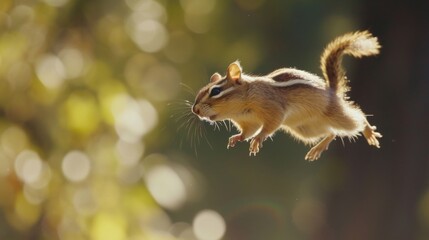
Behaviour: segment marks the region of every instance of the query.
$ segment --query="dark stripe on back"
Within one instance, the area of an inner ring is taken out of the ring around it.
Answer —
[[[302,77],[296,74],[295,74],[288,72],[282,72],[284,73],[280,73],[272,77],[273,80],[277,82],[285,82],[294,79],[302,79]]]

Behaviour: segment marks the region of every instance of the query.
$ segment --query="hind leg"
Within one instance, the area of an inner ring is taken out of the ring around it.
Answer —
[[[367,141],[369,145],[372,145],[378,148],[380,148],[379,142],[377,138],[381,138],[382,136],[380,133],[376,132],[375,133],[376,127],[377,126],[371,126],[367,120],[365,120],[365,127],[363,131],[362,132]]]
[[[316,145],[310,149],[310,150],[305,157],[306,160],[313,161],[318,159],[323,151],[327,150],[331,141],[332,141],[335,139],[335,135],[331,134],[330,134],[322,140]]]

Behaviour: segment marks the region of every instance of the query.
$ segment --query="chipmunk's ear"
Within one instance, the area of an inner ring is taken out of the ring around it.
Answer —
[[[227,71],[227,78],[232,80],[235,81],[239,81],[241,78],[242,69],[239,62],[237,61],[235,61],[228,66]]]
[[[212,82],[212,83],[217,81],[221,79],[223,77],[218,73],[217,72],[213,74],[210,78],[210,82]]]

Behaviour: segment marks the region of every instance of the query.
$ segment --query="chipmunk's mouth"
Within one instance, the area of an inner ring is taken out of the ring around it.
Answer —
[[[198,117],[202,120],[210,122],[216,121],[216,119],[217,115],[215,113],[214,115],[206,116],[202,116],[198,115]]]
[[[212,121],[216,121],[217,115],[218,114],[215,114],[207,117]]]
[[[208,111],[201,111],[200,107],[198,107],[194,104],[192,107],[192,112],[200,118],[200,120],[208,121],[209,122],[213,122],[217,120],[218,114],[216,114],[211,111],[207,112]]]

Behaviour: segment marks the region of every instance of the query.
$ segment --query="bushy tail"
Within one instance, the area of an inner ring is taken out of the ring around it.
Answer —
[[[378,55],[380,46],[376,37],[374,37],[367,31],[362,32],[358,32],[346,34],[337,38],[328,45],[321,57],[321,68],[326,81],[330,87],[340,95],[344,95],[349,89],[347,85],[347,81],[345,76],[345,72],[342,67],[342,57],[344,53],[359,58],[365,56]]]

